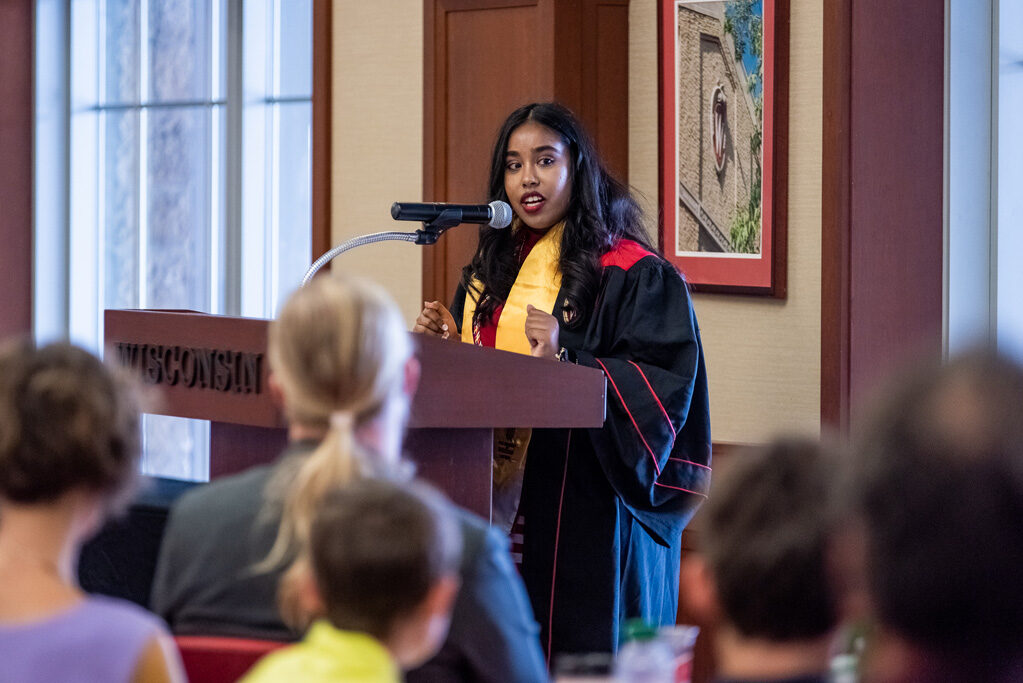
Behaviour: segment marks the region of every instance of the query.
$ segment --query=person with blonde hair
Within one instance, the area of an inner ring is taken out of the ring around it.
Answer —
[[[0,661],[1,679],[24,683],[59,681],[158,682],[184,680],[177,653],[163,623],[134,604],[107,597],[86,595],[77,585],[76,568],[81,545],[98,530],[104,518],[125,503],[136,479],[139,458],[138,411],[130,385],[88,352],[64,343],[36,349],[20,343],[0,351]]]
[[[273,465],[255,467],[188,492],[172,510],[155,576],[152,603],[178,633],[230,635],[291,640],[299,630],[288,626],[276,606],[277,585],[307,540],[313,517],[325,494],[359,477],[408,477],[408,467],[401,459],[403,433],[419,374],[411,338],[396,306],[380,288],[356,279],[322,276],[292,295],[269,330],[271,388],[280,399],[288,422],[289,447]],[[463,586],[455,605],[450,634],[437,657],[409,675],[407,680],[529,681],[545,678],[537,627],[507,551],[507,540],[469,513],[460,512],[459,521],[465,545],[461,570]],[[282,585],[282,609],[299,628],[308,616],[296,598],[292,572]]]

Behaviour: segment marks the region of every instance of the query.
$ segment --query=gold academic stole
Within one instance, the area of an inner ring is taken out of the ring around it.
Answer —
[[[564,230],[564,221],[550,229],[534,246],[522,264],[500,315],[496,335],[496,349],[530,355],[530,345],[524,330],[528,304],[552,314],[561,286],[562,277],[559,267],[561,238]],[[495,428],[493,467],[493,519],[495,524],[509,531],[514,520],[521,491],[524,464],[532,430],[525,428]],[[472,323],[477,303],[476,298],[482,290],[482,284],[474,278],[465,297],[461,338],[463,342],[479,344],[479,334]],[[517,219],[513,229],[518,229],[519,223]]]

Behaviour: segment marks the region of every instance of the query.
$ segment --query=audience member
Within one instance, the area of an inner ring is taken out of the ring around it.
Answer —
[[[418,374],[411,338],[394,304],[381,290],[364,282],[322,276],[293,295],[270,328],[269,349],[272,386],[283,402],[291,444],[276,463],[218,480],[185,495],[172,511],[154,582],[152,605],[179,632],[290,639],[298,633],[287,627],[275,605],[275,589],[303,542],[323,494],[360,476],[396,474],[403,469],[400,457],[403,433]],[[536,681],[546,677],[536,626],[523,586],[510,560],[507,539],[470,514],[457,511],[465,548],[461,567],[462,589],[455,604],[449,636],[437,656],[407,676],[409,681]]]
[[[817,683],[827,680],[830,640],[837,623],[836,606],[826,577],[826,549],[833,522],[829,499],[836,462],[826,448],[811,440],[792,439],[776,441],[762,449],[737,455],[719,468],[708,503],[703,507],[702,553],[683,558],[682,582],[685,603],[700,621],[716,625],[715,642],[719,681],[767,681],[791,683]]]
[[[266,656],[244,680],[248,683],[291,681],[399,682],[400,670],[419,666],[438,650],[447,632],[451,608],[458,589],[460,542],[456,522],[441,496],[423,486],[404,487],[378,479],[371,479],[330,492],[322,499],[312,523],[308,548],[301,551],[298,566],[303,568],[299,592],[308,612],[325,615],[313,624],[302,642]]]
[[[2,679],[21,683],[63,681],[171,681],[183,679],[177,652],[159,620],[129,602],[86,594],[76,585],[75,570],[81,544],[97,530],[105,517],[124,502],[138,470],[138,414],[130,387],[87,352],[63,343],[35,349],[27,345],[8,346],[0,355],[0,666]]]
[[[867,598],[878,632],[867,655],[867,680],[893,682],[1023,681],[1023,585],[1018,576],[1023,557],[1023,368],[993,352],[974,352],[940,366],[930,366],[908,377],[877,404],[859,431],[856,451],[849,463],[852,498],[864,538]]]

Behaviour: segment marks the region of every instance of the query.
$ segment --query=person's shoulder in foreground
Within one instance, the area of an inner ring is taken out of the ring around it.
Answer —
[[[37,348],[30,343],[15,342],[0,347],[0,494],[0,678],[25,683],[59,681],[164,682],[183,678],[177,652],[160,622],[133,604],[110,598],[91,597],[82,591],[76,576],[82,545],[101,528],[108,515],[121,509],[133,495],[139,464],[139,408],[137,387],[127,374],[114,370],[86,350],[61,342]]]
[[[308,538],[302,540],[297,560],[288,571],[290,590],[282,608],[299,619],[319,617],[301,642],[272,653],[254,668],[245,683],[283,680],[384,682],[399,680],[399,670],[417,667],[436,653],[447,634],[453,603],[459,587],[458,564],[461,553],[461,537],[447,502],[436,491],[420,483],[401,484],[381,479],[368,478],[329,492],[318,507]]]
[[[0,660],[3,664],[2,680],[27,682],[34,681],[128,681],[163,661],[162,649],[169,640],[165,626],[158,618],[133,603],[103,596],[90,596],[71,607],[46,617],[19,624],[0,625]],[[27,656],[34,651],[38,656]],[[52,656],[59,650],[60,656]]]
[[[539,626],[536,622],[522,581],[512,562],[508,538],[472,513],[453,507],[463,536],[463,555],[461,565],[462,586],[455,603],[449,635],[436,656],[419,668],[408,672],[406,676],[407,683],[441,683],[454,680],[501,683],[529,683],[548,680],[547,671],[539,640]]]
[[[314,623],[302,642],[270,654],[259,662],[244,679],[246,683],[276,683],[284,681],[302,681],[306,683],[330,682],[361,683],[397,683],[402,680],[400,670],[388,651],[378,640],[366,634],[336,629],[326,620]]]
[[[286,460],[286,455],[275,465],[261,466],[196,487],[182,496],[171,509],[158,560],[150,600],[151,608],[165,619],[175,633],[220,635],[291,640],[296,635],[285,626],[277,611],[275,603],[276,582],[280,572],[259,572],[254,569],[268,554],[275,538],[280,516],[265,506],[264,492],[270,479]]]

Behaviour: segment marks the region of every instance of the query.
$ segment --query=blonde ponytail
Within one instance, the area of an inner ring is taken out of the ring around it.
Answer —
[[[320,614],[313,610],[311,605],[306,604],[304,586],[310,579],[312,572],[311,560],[307,549],[299,555],[281,576],[278,586],[277,598],[279,611],[283,622],[290,628],[297,632],[304,631]]]
[[[269,571],[283,565],[293,557],[298,549],[306,545],[313,518],[319,504],[328,492],[366,474],[366,456],[360,453],[354,438],[354,423],[349,414],[345,412],[346,418],[340,420],[332,419],[330,428],[318,447],[304,460],[284,493],[282,516],[276,539],[267,557],[256,568]]]
[[[326,430],[321,444],[284,480],[268,485],[267,506],[281,505],[282,514],[277,536],[268,556],[254,568],[258,571],[272,571],[294,562],[306,553],[312,521],[320,504],[328,492],[364,476],[386,474],[380,455],[367,452],[355,438],[359,428],[381,415],[402,393],[405,365],[412,353],[411,338],[395,305],[383,291],[365,281],[323,275],[293,295],[269,329],[269,358],[272,370],[284,396],[285,409],[289,422]],[[292,585],[301,573],[299,566],[287,569],[280,587],[281,609],[293,624],[301,612],[298,590]]]

